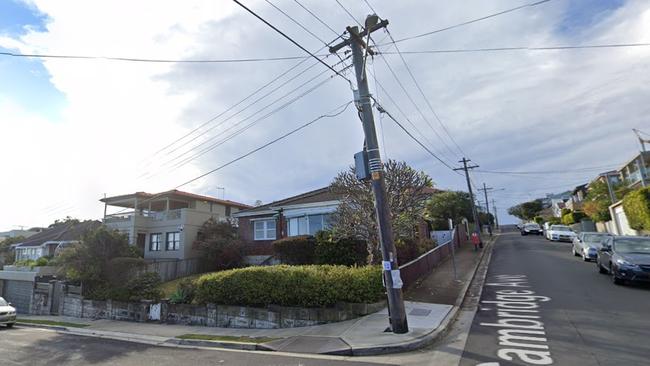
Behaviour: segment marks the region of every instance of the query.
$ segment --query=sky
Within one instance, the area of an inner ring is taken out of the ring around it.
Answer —
[[[233,2],[197,0],[183,2],[92,0],[5,0],[0,3],[0,52],[176,60],[209,60],[298,56],[306,58],[256,62],[210,63],[131,62],[100,59],[25,58],[0,56],[0,153],[4,175],[0,181],[0,231],[48,224],[67,215],[85,220],[102,218],[104,208],[99,198],[141,191],[156,192],[172,189],[218,167],[322,115],[340,112],[339,106],[352,100],[355,83],[338,76]],[[516,222],[505,210],[517,203],[575,187],[631,159],[639,148],[632,127],[650,133],[650,47],[414,54],[410,51],[518,47],[650,43],[650,2],[643,0],[554,0],[415,39],[400,40],[529,3],[524,0],[440,2],[368,0],[380,17],[389,20],[388,29],[396,44],[383,29],[372,34],[379,54],[366,60],[371,92],[377,101],[452,169],[464,155],[480,166],[471,172],[474,185],[491,187],[501,223]],[[324,186],[353,162],[353,154],[362,149],[363,134],[353,106],[334,117],[326,117],[272,145],[179,188],[245,203],[268,202]],[[351,16],[334,1],[250,0],[242,2],[337,70],[351,64],[344,51],[329,56],[324,45],[373,12],[364,1],[340,0]],[[466,190],[464,177],[430,156],[385,115],[375,114],[383,158],[402,160],[429,174],[440,189]],[[350,68],[340,72],[347,79],[354,80]],[[312,17],[300,3],[320,18]],[[272,84],[249,96],[274,79]]]

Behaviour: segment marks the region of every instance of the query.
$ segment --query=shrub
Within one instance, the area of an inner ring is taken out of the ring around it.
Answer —
[[[175,292],[170,296],[170,301],[175,304],[188,304],[192,302],[195,296],[196,292],[196,286],[193,280],[189,279],[184,279],[179,283]]]
[[[162,297],[162,293],[160,289],[161,281],[159,275],[155,272],[145,272],[129,280],[125,286],[129,301],[148,300],[158,301]]]
[[[201,303],[212,303],[228,305],[253,306],[267,306],[272,304],[284,306],[319,307],[330,306],[338,302],[367,303],[375,302],[383,298],[384,291],[381,276],[381,268],[377,266],[351,267],[326,265],[311,265],[299,266],[277,265],[278,266],[251,267],[218,272],[204,275],[196,280],[196,302]]]
[[[433,240],[429,239],[401,238],[397,238],[395,243],[399,264],[404,264],[411,261],[430,250],[434,248],[436,244]]]
[[[569,212],[562,216],[561,222],[565,225],[573,225],[571,224],[579,223],[582,218],[586,217],[585,213],[578,211],[574,211],[576,212]]]
[[[239,267],[243,265],[242,243],[239,237],[237,228],[231,223],[227,221],[217,221],[211,218],[204,223],[199,232],[198,238],[194,243],[194,247],[205,252],[205,258],[211,268],[219,270]]]
[[[540,225],[542,225],[544,222],[544,218],[540,216],[535,216],[533,220],[535,222]]]
[[[623,199],[623,208],[630,227],[635,230],[650,230],[650,188],[642,188],[628,193]]]
[[[35,262],[35,266],[47,266],[49,262],[48,258],[44,257],[39,257]]]
[[[352,238],[344,238],[334,239],[330,231],[319,231],[316,235],[315,262],[319,264],[345,265],[349,266],[356,265],[366,265],[368,254],[367,244],[364,240]]]
[[[551,217],[546,221],[550,224],[548,225],[553,225],[560,224],[562,223],[561,218],[555,217]]]
[[[276,255],[283,263],[295,265],[310,264],[314,264],[315,248],[315,239],[311,236],[304,235],[300,236],[288,237],[274,241],[272,245]]]

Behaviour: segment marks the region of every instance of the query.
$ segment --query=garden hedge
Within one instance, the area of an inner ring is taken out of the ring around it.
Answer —
[[[367,244],[365,240],[352,238],[343,238],[335,239],[330,231],[319,231],[316,235],[315,262],[319,264],[346,265],[348,266],[359,265],[363,265],[367,264],[368,254]]]
[[[623,208],[628,221],[629,226],[633,229],[638,230],[650,230],[650,187],[646,188],[638,189],[627,194],[623,199]]]
[[[277,240],[272,243],[273,250],[276,255],[283,263],[297,265],[310,264],[314,264],[315,243],[315,239],[313,236],[305,235],[289,237]]]
[[[363,303],[374,303],[384,298],[384,291],[381,276],[381,267],[375,266],[352,267],[327,265],[309,265],[299,266],[278,265],[270,266],[241,268],[207,274],[200,277],[195,281],[196,289],[195,302],[258,307],[272,305],[306,307],[320,307],[331,306],[338,302]]]

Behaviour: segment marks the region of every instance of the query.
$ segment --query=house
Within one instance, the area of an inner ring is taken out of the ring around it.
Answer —
[[[30,228],[26,230],[13,230],[2,232],[0,232],[0,242],[1,242],[6,239],[20,237],[27,238],[43,231],[45,229],[37,227],[33,227],[35,228]]]
[[[70,220],[53,225],[39,233],[34,235],[15,246],[16,260],[35,260],[42,257],[54,255],[57,248],[80,241],[86,232],[93,230],[100,226],[101,222],[91,220],[80,222],[76,220]],[[0,273],[0,296],[13,303],[19,313],[29,313],[33,297],[33,290],[37,282],[50,279],[56,274],[55,267],[47,266],[35,266],[4,265]]]
[[[54,255],[57,248],[80,241],[85,233],[96,229],[101,223],[97,221],[90,220],[81,222],[73,220],[55,224],[39,233],[31,236],[24,241],[15,245],[15,261],[28,260],[36,260],[42,257],[50,257]]]
[[[588,184],[586,183],[575,187],[571,193],[571,198],[565,203],[565,207],[573,211],[577,211],[582,209],[582,203],[586,197]]]
[[[647,171],[650,171],[650,152],[644,152],[637,155],[625,164],[618,170],[620,173],[621,179],[626,182],[629,188],[635,189],[640,188],[643,186],[650,186],[650,176]]]
[[[200,257],[202,253],[194,248],[193,244],[201,227],[208,219],[223,220],[230,219],[235,212],[252,207],[238,202],[174,190],[154,194],[141,192],[99,199],[105,204],[105,213],[103,221],[106,226],[119,231],[128,235],[130,244],[135,245],[142,250],[145,259],[183,260]],[[121,208],[116,213],[106,214],[110,206]]]
[[[250,264],[261,264],[270,259],[273,254],[272,242],[282,238],[300,235],[312,235],[321,230],[329,228],[330,215],[337,209],[341,197],[332,192],[328,186],[267,204],[237,212],[233,216],[238,219],[239,234],[244,243],[246,258]]]
[[[273,260],[273,251],[272,244],[275,240],[300,235],[315,235],[318,231],[329,228],[331,215],[335,212],[342,198],[339,194],[333,192],[328,186],[256,207],[240,211],[233,215],[238,221],[239,236],[244,242],[244,250],[248,264],[266,264]],[[417,230],[425,237],[430,237],[429,228],[423,219]],[[440,191],[434,188],[425,188],[424,193],[433,194]]]

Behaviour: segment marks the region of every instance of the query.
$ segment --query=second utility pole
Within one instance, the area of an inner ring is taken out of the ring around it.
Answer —
[[[464,170],[468,187],[470,197],[472,212],[475,224],[475,231],[480,239],[480,223],[475,203],[471,182],[469,176],[469,169],[472,169],[478,167],[478,165],[468,166],[467,163],[472,160],[464,158],[458,162],[463,162],[463,168],[457,168],[453,170]]]
[[[490,220],[490,214],[488,198],[487,193],[488,190],[492,190],[494,188],[488,187],[487,188],[485,183],[483,183],[483,189],[478,189],[483,191],[485,196],[485,200],[487,215],[487,222],[489,234],[492,235],[492,228]]]
[[[337,45],[330,48],[332,53],[349,44],[352,50],[352,58],[355,70],[358,89],[357,105],[360,110],[365,138],[365,146],[372,190],[374,194],[375,210],[378,223],[379,239],[383,261],[383,278],[386,287],[391,330],[395,333],[401,334],[409,332],[402,291],[402,285],[394,242],[390,211],[388,203],[384,178],[383,165],[381,161],[370,95],[365,67],[365,59],[362,48],[369,47],[362,39],[371,33],[384,27],[388,24],[387,19],[377,23],[378,19],[376,15],[366,18],[366,28],[360,34],[358,27],[347,27],[350,38]],[[369,54],[373,52],[366,49]]]

